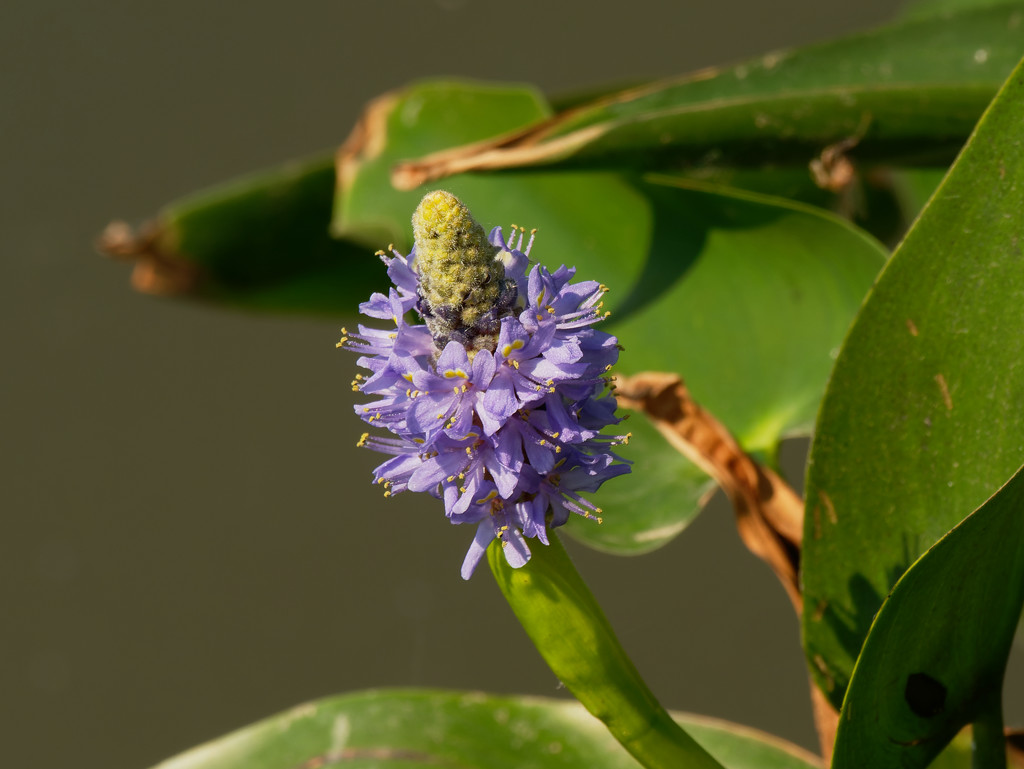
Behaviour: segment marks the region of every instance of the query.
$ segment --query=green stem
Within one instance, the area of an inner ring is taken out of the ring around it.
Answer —
[[[1007,765],[1006,742],[1004,734],[1001,701],[1001,696],[997,695],[992,700],[982,711],[972,725],[972,769],[1006,769]]]
[[[533,557],[526,566],[516,570],[507,565],[498,540],[488,549],[488,560],[500,589],[529,636],[554,673],[588,710],[605,724],[613,736],[644,766],[650,768],[724,769],[690,735],[677,725],[651,692],[618,641],[603,612],[572,563],[557,537],[552,534],[550,546],[537,545],[531,548]]]

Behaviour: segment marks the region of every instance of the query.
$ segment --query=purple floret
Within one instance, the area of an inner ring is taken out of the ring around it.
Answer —
[[[506,242],[499,227],[491,231],[490,243],[497,246],[515,304],[493,306],[495,321],[501,323],[496,348],[469,351],[457,338],[436,341],[424,324],[408,322],[418,305],[415,253],[382,255],[394,286],[387,294],[377,293],[359,307],[364,316],[393,322],[393,328],[382,330],[359,325],[357,333],[346,332],[339,346],[359,354],[358,364],[370,374],[357,376],[352,387],[373,398],[355,409],[365,422],[388,431],[386,436],[363,435],[358,444],[392,456],[375,469],[375,482],[384,486],[386,496],[406,490],[426,492],[442,500],[451,523],[477,523],[476,533],[462,566],[462,577],[469,579],[492,540],[500,539],[507,562],[518,569],[531,558],[527,538],[548,544],[548,529],[565,524],[571,513],[600,521],[598,508],[581,496],[631,468],[610,449],[629,437],[601,435],[601,429],[619,422],[606,377],[619,352],[616,338],[592,327],[607,315],[599,310],[605,287],[593,281],[571,283],[575,270],[564,266],[552,273],[540,265],[530,266],[528,255],[533,241],[522,251],[522,234]]]

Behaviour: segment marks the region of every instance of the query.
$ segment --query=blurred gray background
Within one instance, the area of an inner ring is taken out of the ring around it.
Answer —
[[[4,359],[0,367],[2,450],[0,565],[0,761],[5,766],[141,769],[185,748],[310,698],[367,687],[428,686],[566,696],[522,633],[484,567],[468,584],[457,573],[473,531],[450,527],[434,500],[384,499],[368,484],[377,456],[353,448],[362,429],[349,408],[354,359],[333,349],[342,321],[237,314],[213,307],[136,295],[128,288],[128,269],[96,255],[92,240],[112,217],[141,221],[173,198],[232,176],[338,145],[368,99],[412,79],[444,74],[532,82],[551,93],[616,80],[669,75],[868,27],[893,14],[893,1],[721,0],[714,3],[550,1],[392,0],[379,2],[19,1],[0,8],[0,166]],[[814,746],[797,622],[776,579],[737,540],[730,512],[719,498],[693,526],[669,546],[647,557],[624,559],[572,548],[582,570],[653,689],[668,706],[732,719]]]

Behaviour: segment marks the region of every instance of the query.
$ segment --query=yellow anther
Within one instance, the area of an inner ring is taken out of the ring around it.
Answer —
[[[393,339],[397,338],[397,333],[390,333],[388,336],[389,339]]]
[[[530,230],[530,234],[534,236],[537,232],[537,228],[534,228]]]
[[[386,490],[383,495],[386,498],[390,497],[392,494],[392,492],[388,490]]]
[[[525,345],[524,341],[516,339],[518,340],[514,340],[509,344],[505,345],[502,350],[503,357],[508,357],[512,351],[522,349]]]
[[[603,315],[603,318],[608,318],[612,314],[610,311],[606,311]]]
[[[393,251],[394,249],[394,244],[390,242],[387,248],[387,251]]]
[[[608,364],[604,369],[606,372],[612,370],[612,365],[610,364]]]
[[[519,361],[513,359],[509,361],[514,368],[518,370],[520,366]]]
[[[560,432],[556,432],[549,436],[553,439],[555,439],[559,438],[560,434]]]
[[[548,314],[554,314],[555,312],[554,308],[549,306],[546,310]]]
[[[452,476],[448,476],[446,480],[450,483],[450,482],[454,481],[455,477],[453,474]]]
[[[344,326],[340,329],[340,333],[344,336],[347,336],[349,332],[347,330]]]
[[[377,250],[374,255],[379,256],[385,256],[386,252],[383,250]]]
[[[444,419],[446,415],[443,413],[438,413],[436,418],[439,420]]]
[[[363,433],[357,443],[357,447],[363,447],[369,437],[369,433]]]
[[[343,337],[340,341],[336,343],[336,348],[339,348],[345,345],[345,344],[348,340],[347,337]]]

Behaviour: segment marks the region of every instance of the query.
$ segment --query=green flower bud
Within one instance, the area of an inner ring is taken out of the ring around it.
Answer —
[[[494,349],[500,324],[500,316],[510,307],[509,292],[514,292],[514,285],[505,279],[504,264],[495,258],[500,249],[490,244],[482,226],[474,220],[468,208],[452,194],[444,191],[427,193],[412,217],[416,257],[415,265],[419,278],[419,309],[439,351],[451,340],[464,344],[471,356],[478,349]]]

